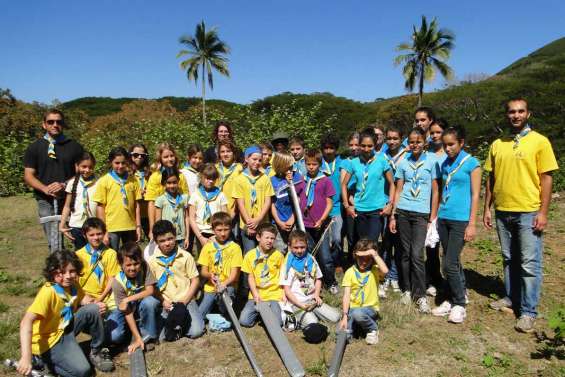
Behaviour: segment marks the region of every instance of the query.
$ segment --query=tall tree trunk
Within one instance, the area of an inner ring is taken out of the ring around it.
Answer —
[[[423,92],[424,82],[424,66],[425,65],[421,64],[421,68],[419,74],[419,84],[418,103],[418,107],[421,107],[422,105]]]
[[[206,84],[205,77],[205,66],[203,63],[202,68],[202,105],[203,121],[203,125],[206,129],[206,117],[205,98],[205,88]]]

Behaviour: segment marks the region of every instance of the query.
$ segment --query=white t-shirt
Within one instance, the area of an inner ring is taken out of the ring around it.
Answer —
[[[314,257],[312,257],[312,268],[305,273],[299,273],[292,267],[288,268],[287,265],[288,259],[291,253],[289,252],[286,257],[282,267],[281,266],[280,281],[280,285],[285,286],[290,286],[291,291],[300,303],[304,304],[312,300],[315,289],[315,281],[323,276],[318,264]]]
[[[211,223],[204,222],[204,218],[206,201],[198,190],[193,193],[191,193],[188,204],[195,207],[196,211],[196,222],[200,231],[201,232],[212,233]],[[214,200],[209,202],[210,212],[210,216],[218,212],[222,211],[222,206],[227,206],[227,200],[224,194],[221,191]]]
[[[199,175],[187,169],[180,169],[180,172],[184,175],[188,188],[190,196],[192,196],[197,190],[200,183]]]
[[[90,217],[96,217],[96,213],[97,203],[92,200],[96,189],[97,182],[92,183],[86,190],[86,197],[83,199],[83,195],[84,190],[83,185],[79,182],[76,189],[76,195],[74,203],[74,212],[70,212],[69,222],[69,226],[75,228],[81,228],[85,220]],[[65,189],[66,193],[71,194],[75,178],[73,177],[68,181]],[[85,210],[83,205],[83,201],[86,200],[87,206],[86,208],[87,212],[85,215]]]

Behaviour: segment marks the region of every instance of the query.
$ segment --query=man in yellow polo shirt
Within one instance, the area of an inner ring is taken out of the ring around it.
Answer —
[[[519,331],[528,333],[533,331],[541,289],[542,277],[542,258],[543,252],[542,233],[547,224],[547,216],[552,188],[552,172],[558,169],[557,162],[548,139],[532,129],[528,122],[531,114],[528,109],[527,101],[520,97],[506,102],[506,114],[510,127],[509,132],[492,143],[485,165],[485,171],[490,172],[486,187],[483,223],[487,229],[492,229],[492,216],[490,208],[494,202],[497,232],[500,240],[503,259],[505,291],[506,297],[491,303],[490,307],[497,310],[513,307],[519,316],[515,328]]]

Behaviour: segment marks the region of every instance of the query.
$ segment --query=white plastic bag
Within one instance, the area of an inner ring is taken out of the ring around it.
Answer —
[[[437,230],[437,218],[430,223],[430,224],[427,230],[427,232],[425,242],[425,246],[428,247],[433,248],[438,244],[439,240],[439,234]]]

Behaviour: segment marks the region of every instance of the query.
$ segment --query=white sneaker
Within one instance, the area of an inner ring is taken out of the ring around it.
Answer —
[[[397,280],[392,280],[391,279],[390,284],[393,290],[393,292],[400,292],[400,289],[399,284]]]
[[[385,290],[388,290],[389,286],[390,288],[391,280],[389,279],[385,279],[384,283],[382,284]]]
[[[387,298],[386,290],[385,285],[386,284],[379,284],[378,289],[378,296],[383,299]]]
[[[452,304],[448,301],[446,300],[439,306],[431,310],[432,315],[437,316],[445,316],[449,314],[451,312],[452,308]]]
[[[431,285],[427,288],[426,293],[427,295],[432,297],[436,297],[437,293],[437,288],[432,285]]]
[[[374,345],[378,343],[378,334],[379,336],[378,330],[374,330],[376,331],[372,331],[368,332],[365,338],[366,343],[369,345]]]
[[[411,295],[410,291],[406,291],[404,292],[403,292],[400,298],[400,302],[405,305],[410,305],[412,301]]]
[[[418,308],[418,311],[423,314],[429,314],[431,311],[427,298],[428,297],[422,297],[418,299],[416,303]]]
[[[454,323],[458,324],[463,322],[466,317],[466,311],[465,307],[459,305],[455,305],[451,310],[450,315],[449,313],[448,321]]]
[[[329,292],[333,295],[337,295],[339,293],[339,289],[337,285],[333,285],[329,288]]]

